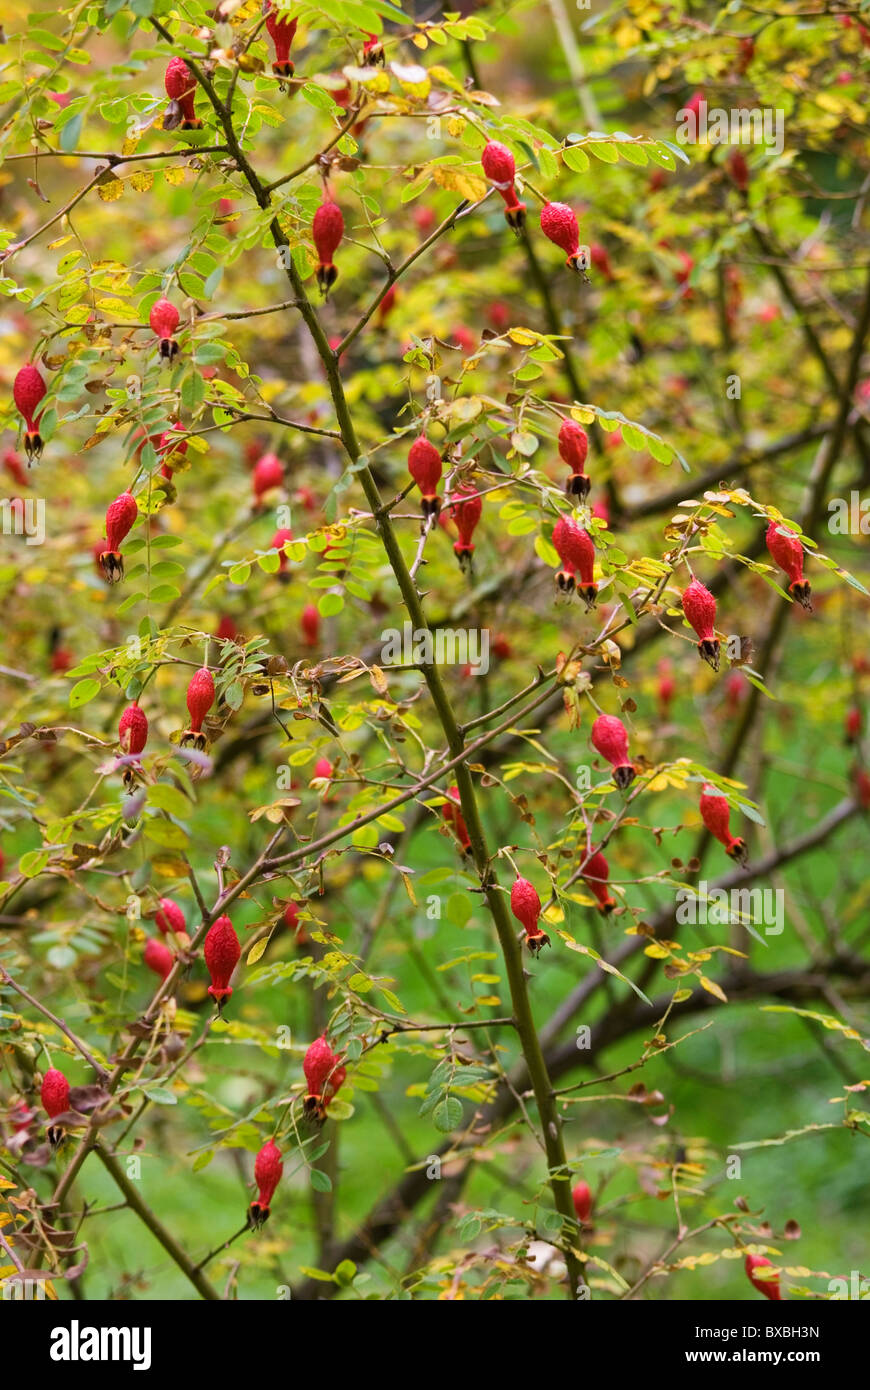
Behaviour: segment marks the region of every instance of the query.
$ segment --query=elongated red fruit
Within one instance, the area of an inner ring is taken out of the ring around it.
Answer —
[[[591,731],[591,742],[596,751],[610,763],[613,768],[614,781],[620,789],[626,789],[635,777],[635,770],[628,757],[628,734],[621,720],[614,716],[601,714],[596,718]]]
[[[437,516],[440,509],[440,499],[436,493],[442,476],[443,468],[441,453],[422,433],[411,445],[408,455],[408,466],[410,474],[420,490],[424,515],[432,515]]]
[[[552,538],[554,546],[562,563],[556,575],[556,584],[559,591],[568,594],[576,590],[585,603],[587,610],[595,606],[597,597],[597,584],[594,578],[595,548],[589,533],[569,517],[561,516],[554,527]]]
[[[28,487],[29,485],[24,470],[23,462],[14,449],[8,448],[5,452],[3,458],[3,464],[6,469],[19,487]]]
[[[299,904],[291,899],[285,906],[283,914],[283,919],[288,929],[293,932],[297,945],[304,945],[308,943],[308,937],[304,922],[299,921]]]
[[[340,207],[332,201],[326,201],[319,206],[314,215],[312,230],[315,247],[318,257],[316,276],[318,285],[325,297],[337,279],[338,271],[333,262],[333,257],[344,235],[344,220]]]
[[[747,192],[750,177],[750,169],[745,156],[741,149],[733,149],[726,160],[725,166],[729,176],[740,192]]]
[[[730,828],[730,808],[727,798],[711,784],[705,783],[702,789],[699,805],[702,819],[706,828],[724,847],[728,855],[744,866],[747,861],[747,849],[744,839],[731,835]]]
[[[106,541],[105,548],[100,555],[100,564],[104,575],[109,583],[117,583],[124,575],[124,565],[120,550],[122,544],[138,516],[138,507],[135,499],[129,491],[119,495],[109,506],[106,513]]]
[[[303,1060],[303,1070],[307,1087],[305,1102],[306,1112],[322,1120],[326,1115],[328,1106],[346,1079],[346,1069],[340,1057],[333,1052],[324,1034],[309,1045]]]
[[[482,152],[481,161],[484,173],[489,182],[493,184],[505,203],[505,216],[508,223],[515,231],[521,229],[525,221],[526,205],[518,200],[514,183],[516,175],[514,157],[507,147],[496,141],[489,141]]]
[[[682,595],[682,606],[685,617],[698,636],[698,650],[700,655],[716,672],[719,668],[720,652],[719,639],[715,636],[714,627],[716,616],[716,600],[710,591],[694,577]]]
[[[572,1199],[577,1219],[582,1223],[588,1222],[592,1209],[592,1194],[589,1185],[583,1181],[579,1181],[572,1190]]]
[[[161,979],[166,979],[173,968],[174,958],[170,949],[159,938],[148,938],[146,942],[143,957],[145,965],[155,973],[159,975]]]
[[[561,459],[571,468],[571,475],[565,488],[571,494],[585,499],[590,489],[590,480],[585,471],[585,466],[588,453],[588,436],[580,425],[570,418],[562,420],[558,438],[558,448]]]
[[[254,1179],[258,1188],[258,1197],[251,1204],[248,1215],[252,1226],[259,1228],[269,1217],[271,1201],[283,1173],[283,1164],[280,1151],[274,1141],[270,1140],[257,1154],[254,1169]]]
[[[160,932],[165,935],[171,931],[176,934],[186,933],[187,926],[185,916],[181,908],[174,900],[163,897],[159,901],[159,910],[155,915],[155,924]]]
[[[284,575],[287,569],[288,559],[284,547],[288,544],[293,541],[293,532],[288,528],[281,528],[275,533],[270,544],[270,549],[276,549],[279,553],[279,574]]]
[[[319,611],[315,605],[309,603],[304,607],[300,619],[300,627],[305,645],[311,648],[316,647],[319,639],[320,619]]]
[[[744,675],[738,670],[731,670],[725,683],[726,706],[728,715],[733,716],[738,710],[746,692],[747,683]]]
[[[49,1118],[52,1119],[69,1109],[70,1082],[60,1070],[50,1067],[46,1072],[42,1083],[40,1095],[42,1104]]]
[[[146,746],[148,734],[148,719],[135,700],[123,712],[118,725],[119,740],[124,754],[141,754]]]
[[[281,486],[284,479],[284,466],[276,454],[269,452],[262,455],[256,462],[252,476],[252,483],[254,498],[254,507],[262,506],[263,497],[270,491]]]
[[[789,591],[798,602],[809,611],[813,610],[810,602],[811,588],[803,573],[804,555],[803,547],[796,534],[778,522],[770,521],[766,534],[766,546],[771,556],[789,578]]]
[[[230,980],[240,958],[241,950],[239,940],[228,916],[224,915],[217,919],[207,933],[203,948],[205,963],[211,977],[211,983],[207,991],[216,999],[221,1010],[224,1000],[233,995]]]
[[[598,900],[600,909],[604,914],[608,914],[616,908],[616,901],[608,894],[609,874],[609,865],[602,851],[598,851],[586,861],[582,870],[582,876],[585,883]]]
[[[550,945],[550,940],[539,924],[542,907],[539,896],[531,882],[518,875],[511,888],[511,909],[514,916],[522,925],[526,933],[526,944],[532,954],[536,954],[545,946]]]
[[[16,407],[24,419],[25,423],[24,445],[28,460],[41,457],[44,444],[38,431],[41,415],[37,416],[36,411],[47,390],[45,382],[38,368],[32,364],[26,364],[17,373],[13,383],[13,396]]]
[[[585,251],[581,251],[579,243],[579,228],[576,214],[570,206],[557,202],[547,202],[542,209],[540,220],[541,228],[545,236],[566,253],[568,268],[584,275],[588,269],[588,262]]]
[[[452,827],[464,855],[471,851],[471,843],[465,820],[460,809],[460,800],[458,786],[454,785],[449,788],[447,795],[448,799],[441,808],[442,819]]]
[[[325,790],[333,775],[333,767],[331,762],[324,756],[317,759],[315,763],[311,779],[312,783],[319,782],[325,784],[320,790]]]
[[[166,299],[161,297],[152,307],[149,316],[149,324],[159,341],[159,350],[161,358],[171,359],[178,353],[178,345],[173,336],[178,326],[180,318],[178,308]]]
[[[392,284],[385,293],[378,307],[377,316],[377,327],[384,328],[388,319],[394,308],[398,298],[399,292],[397,284]]]
[[[755,1271],[762,1269],[774,1269],[772,1262],[764,1257],[748,1254],[745,1260],[745,1271],[752,1285],[768,1299],[774,1301],[782,1301],[779,1276],[778,1271],[773,1277],[764,1279],[756,1277]]]
[[[290,49],[297,30],[298,18],[277,15],[271,0],[266,0],[265,11],[266,15],[265,27],[275,47],[275,60],[272,65],[272,72],[282,77],[292,77],[296,68],[290,58]]]
[[[615,277],[613,273],[608,253],[605,247],[598,243],[591,243],[589,249],[590,259],[592,264],[604,277],[608,281],[613,281]]]
[[[457,527],[459,538],[454,544],[454,551],[463,570],[470,569],[475,546],[472,538],[482,515],[482,500],[473,484],[464,482],[456,491],[451,511]]]
[[[182,57],[172,57],[167,66],[164,79],[165,90],[171,101],[176,104],[180,118],[177,123],[179,129],[200,129],[203,123],[195,114],[195,102],[196,80]],[[167,128],[174,128],[176,122],[172,122]]]
[[[673,677],[671,663],[667,658],[663,658],[659,663],[658,669],[659,675],[657,690],[659,709],[659,717],[663,719],[667,718],[672,700],[676,692],[676,683]]]
[[[162,460],[161,469],[161,476],[171,480],[174,470],[170,463],[170,459],[180,456],[185,456],[188,451],[188,443],[186,438],[178,439],[177,432],[184,433],[184,427],[180,421],[174,424],[171,429],[162,433],[156,445],[156,451],[158,458]]]
[[[195,747],[203,748],[207,742],[202,729],[203,720],[213,704],[215,696],[214,680],[209,669],[204,666],[196,672],[189,683],[186,695],[186,702],[190,717],[190,727],[182,734],[182,743],[193,743]]]

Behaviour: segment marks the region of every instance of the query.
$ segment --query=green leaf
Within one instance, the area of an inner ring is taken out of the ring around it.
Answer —
[[[177,1095],[165,1088],[154,1086],[142,1086],[143,1093],[154,1103],[161,1105],[176,1105],[178,1101]]]
[[[150,597],[153,602],[158,603],[164,603],[171,602],[180,596],[180,591],[175,585],[165,584],[157,586],[151,590]]]
[[[70,690],[68,703],[70,708],[79,708],[92,700],[100,692],[101,682],[94,678],[90,677],[79,681]]]
[[[344,598],[340,593],[328,592],[319,598],[317,607],[320,614],[324,617],[329,617],[334,616],[341,612],[345,605]]]
[[[84,111],[79,111],[65,124],[60,134],[59,140],[60,148],[67,152],[75,150],[81,135],[84,117]]]
[[[332,1191],[332,1182],[328,1174],[320,1170],[311,1168],[310,1173],[311,1186],[317,1191],[324,1193]]]
[[[587,172],[590,166],[590,162],[585,150],[578,146],[572,146],[568,145],[562,153],[563,161],[568,168],[579,173],[583,173]]]
[[[471,918],[473,910],[471,903],[467,894],[458,893],[449,895],[446,906],[446,915],[451,922],[460,927],[465,927]]]
[[[620,142],[618,146],[618,153],[626,161],[638,166],[646,166],[649,161],[649,156],[646,148],[642,144],[634,143]]]
[[[189,837],[184,829],[171,821],[149,817],[145,825],[145,834],[148,839],[166,848],[175,849],[185,849],[189,842]]]
[[[510,441],[513,447],[517,452],[526,457],[531,457],[537,450],[539,446],[539,440],[535,435],[527,431],[515,431],[510,436]]]
[[[74,950],[67,946],[54,946],[47,953],[47,961],[54,968],[58,970],[66,970],[75,964],[76,958],[76,954]]]
[[[240,708],[243,702],[244,696],[244,689],[240,680],[234,680],[228,684],[223,693],[224,700],[231,709],[236,710]]]
[[[183,816],[189,813],[191,809],[191,804],[187,797],[176,787],[165,783],[161,783],[148,787],[148,805],[176,816]]]
[[[334,1277],[337,1283],[343,1287],[347,1287],[352,1283],[357,1271],[357,1267],[352,1260],[343,1260],[336,1269]]]
[[[18,865],[19,871],[24,877],[29,879],[37,876],[49,861],[49,852],[44,850],[34,850],[24,854],[21,858]]]
[[[433,1121],[439,1132],[446,1133],[453,1131],[461,1124],[463,1116],[463,1108],[461,1102],[455,1097],[448,1096],[433,1110]]]
[[[611,164],[619,162],[619,152],[616,146],[612,143],[608,141],[602,141],[594,140],[589,142],[586,148],[600,160]]]
[[[188,411],[193,411],[204,401],[206,388],[204,379],[197,371],[191,371],[184,378],[181,385],[181,398],[182,404]]]

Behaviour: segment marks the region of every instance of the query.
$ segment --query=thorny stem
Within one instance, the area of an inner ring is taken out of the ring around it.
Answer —
[[[72,1044],[94,1071],[97,1080],[101,1081],[107,1074],[105,1068],[97,1061],[79,1038],[54,1014],[11,977],[6,970],[0,967],[0,985],[5,984],[12,988],[33,1007],[46,1018],[51,1021]]]
[[[469,750],[436,666],[424,664],[421,668],[452,757],[447,767],[456,766],[462,811],[469,831],[475,867],[498,933],[506,965],[514,1011],[511,1022],[517,1029],[542,1123],[554,1202],[570,1230],[576,1226],[570,1199],[567,1165],[551,1081],[531,1012],[519,944],[494,873],[467,761]],[[332,351],[291,259],[286,269],[296,297],[293,303],[305,321],[326,370],[344,446],[362,484],[407,609],[416,626],[428,629],[420,598],[370,470],[359,462],[360,450],[340,378],[337,353]],[[127,1199],[127,1201],[205,1298],[220,1297],[141,1199],[116,1160],[101,1147],[91,1127],[54,1195],[60,1202],[92,1146]],[[270,205],[269,191],[278,185],[262,185],[240,147],[233,128],[231,111],[219,101],[209,79],[188,59],[226,131],[228,147],[262,209]],[[841,449],[847,421],[850,390],[833,431],[822,451],[811,483],[812,515]],[[276,862],[268,859],[277,835],[245,876],[219,899],[194,939],[198,943],[209,925],[244,889]],[[870,286],[856,337],[857,359],[850,362],[849,381],[852,387],[870,317]],[[108,1082],[109,1091],[115,1091],[140,1043],[135,1038],[122,1056]],[[539,267],[536,279],[544,288],[552,332],[560,333],[559,317]],[[178,966],[157,993],[145,1016],[149,1020],[174,984]],[[565,1249],[572,1294],[576,1295],[580,1272],[575,1252]],[[566,368],[576,399],[583,397],[570,356],[566,353]],[[276,216],[270,225],[276,247],[289,246]],[[150,21],[169,44],[174,38],[157,20]],[[400,800],[408,800],[431,781],[425,779]],[[377,301],[352,332],[355,337],[377,305]],[[60,215],[82,198],[93,185],[93,180]],[[526,238],[531,267],[535,252]],[[312,166],[314,159],[280,183]],[[444,766],[430,780],[444,774]]]
[[[474,863],[497,932],[507,972],[517,1032],[530,1075],[542,1126],[554,1203],[569,1229],[576,1226],[569,1185],[569,1174],[561,1127],[531,1010],[520,949],[510,919],[505,898],[498,887],[470,773],[467,766],[464,740],[437,667],[434,663],[422,663],[422,671],[450,751],[454,760],[462,812],[468,830]],[[367,465],[359,466],[360,450],[341,381],[336,356],[331,348],[292,261],[288,257],[287,272],[297,299],[303,301],[300,309],[325,368],[345,449],[358,473],[369,506],[376,519],[384,548],[414,628],[429,631],[420,597],[410,575],[389,516],[384,513],[379,489]],[[564,1250],[572,1296],[576,1299],[581,1277],[580,1264],[567,1241]],[[276,220],[272,222],[272,233],[278,247],[287,243]]]
[[[463,737],[437,667],[429,662],[421,667],[456,768],[461,807],[470,838],[474,862],[496,928],[507,971],[517,1032],[532,1082],[542,1126],[554,1205],[564,1220],[566,1232],[576,1228],[564,1142],[552,1088],[531,1011],[520,950],[505,902],[490,864],[491,859],[470,774],[464,760],[466,755]],[[276,249],[285,250],[285,270],[302,317],[310,333],[325,369],[344,447],[362,485],[369,506],[376,519],[384,548],[412,622],[419,630],[429,630],[419,595],[410,575],[389,516],[384,513],[381,495],[368,465],[360,463],[361,452],[340,377],[337,353],[332,349],[289,252],[289,243],[276,215],[269,226]],[[264,210],[271,204],[269,194],[240,148],[229,113],[221,106],[207,78],[189,64],[209,95],[223,125],[228,144],[257,201]],[[564,1251],[572,1297],[576,1299],[581,1277],[580,1263],[566,1239]],[[171,41],[171,37],[158,21],[151,19],[155,28]]]
[[[135,1184],[129,1180],[117,1159],[97,1143],[94,1150],[124,1196],[128,1206],[151,1232],[204,1299],[211,1301],[219,1301],[220,1295],[203,1273],[199,1267],[195,1266],[187,1254],[142,1198]]]

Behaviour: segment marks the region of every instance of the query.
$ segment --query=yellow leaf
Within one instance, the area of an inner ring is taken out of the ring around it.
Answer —
[[[430,172],[434,182],[441,187],[457,193],[464,199],[473,202],[478,201],[484,197],[487,191],[486,184],[483,178],[473,174],[459,166],[444,166],[438,165],[431,168]]]
[[[102,183],[97,186],[97,191],[100,199],[106,202],[116,201],[122,197],[124,190],[124,184],[122,180],[114,178]]]
[[[452,425],[469,423],[479,416],[483,407],[480,399],[474,396],[457,399],[450,404],[447,414]]]
[[[166,182],[173,186],[182,184],[187,180],[187,169],[183,166],[174,166],[164,170],[163,175]]]
[[[263,955],[269,943],[270,937],[265,937],[253,945],[246,959],[246,964],[250,966],[257,962]]]
[[[154,180],[154,176],[152,172],[144,170],[140,170],[133,174],[129,181],[136,191],[143,192],[149,191],[153,186]]]
[[[371,684],[377,693],[382,696],[387,696],[389,692],[388,684],[383,671],[379,666],[375,665],[370,667],[369,673]]]
[[[531,346],[541,341],[541,336],[531,330],[521,327],[509,329],[508,335],[511,340],[518,345],[525,346]]]
[[[114,297],[109,297],[97,300],[97,307],[106,313],[129,322],[137,322],[139,317],[137,311],[125,301]]]
[[[704,989],[723,1002],[727,1002],[727,997],[718,985],[703,975],[699,975],[699,980]]]

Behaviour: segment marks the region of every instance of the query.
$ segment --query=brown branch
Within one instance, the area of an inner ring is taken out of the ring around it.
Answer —
[[[115,1157],[110,1154],[97,1142],[93,1149],[124,1196],[128,1207],[136,1214],[203,1298],[210,1301],[220,1301],[220,1295],[199,1268],[195,1266],[183,1249],[139,1194],[135,1185],[129,1180]]]

